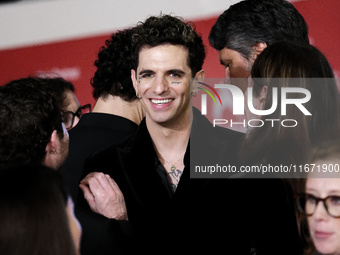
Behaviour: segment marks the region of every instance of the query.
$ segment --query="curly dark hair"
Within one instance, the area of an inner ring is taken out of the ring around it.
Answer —
[[[42,163],[46,153],[46,146],[50,140],[51,134],[56,129],[60,138],[63,138],[62,115],[61,110],[56,99],[50,90],[49,86],[45,86],[48,80],[40,78],[35,78],[30,77],[12,81],[0,88],[0,166],[6,166],[17,163]]]
[[[64,103],[64,102],[67,97],[67,92],[70,91],[74,94],[75,90],[74,86],[71,82],[66,80],[61,77],[53,77],[51,78],[43,78],[46,79],[46,83],[49,87],[50,85],[51,90],[54,94],[54,95],[57,100],[60,107],[64,112],[66,107]]]
[[[146,21],[138,24],[139,30],[133,37],[133,56],[136,58],[134,62],[135,63],[134,70],[136,70],[138,65],[138,59],[140,50],[145,46],[154,47],[165,44],[181,45],[188,49],[188,65],[191,69],[193,77],[202,67],[205,57],[205,48],[201,36],[197,34],[195,26],[192,22],[184,22],[181,18],[168,15],[161,15],[157,17],[153,16],[149,17]]]
[[[113,34],[110,39],[106,40],[105,45],[101,49],[98,55],[98,59],[94,62],[97,69],[91,81],[93,88],[93,96],[97,99],[101,96],[109,95],[109,94],[120,97],[127,102],[137,99],[131,80],[131,70],[133,67],[131,52],[131,41],[132,35],[136,33],[137,29],[136,27],[132,28],[119,31]]]
[[[284,0],[245,0],[231,6],[221,14],[212,28],[209,35],[209,41],[211,46],[217,50],[221,50],[225,47],[237,51],[248,60],[251,55],[253,46],[259,42],[265,42],[268,46],[278,41],[293,41],[305,43],[309,43],[308,34],[308,27],[303,17],[292,4]]]

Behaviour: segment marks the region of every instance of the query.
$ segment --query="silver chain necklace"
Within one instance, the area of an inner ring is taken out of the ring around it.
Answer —
[[[171,165],[171,166],[170,170],[173,171],[177,170],[176,169],[176,166],[175,166],[184,156],[183,154],[176,162],[172,164],[172,163],[166,160],[165,160],[163,156],[159,154],[159,155],[162,160],[170,165]]]

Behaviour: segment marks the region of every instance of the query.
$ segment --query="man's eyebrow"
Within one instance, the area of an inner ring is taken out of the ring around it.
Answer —
[[[150,73],[154,73],[154,71],[147,69],[143,69],[145,70],[141,70],[138,74],[139,75],[145,74],[145,73],[149,74]]]
[[[166,72],[168,74],[172,73],[185,74],[185,72],[183,70],[179,69],[171,69]]]

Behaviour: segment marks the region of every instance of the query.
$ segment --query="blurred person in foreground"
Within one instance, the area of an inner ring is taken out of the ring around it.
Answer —
[[[81,228],[73,215],[72,200],[68,198],[61,184],[59,173],[52,170],[58,170],[67,156],[69,139],[63,120],[63,114],[57,99],[48,85],[48,79],[28,77],[10,82],[0,88],[0,175],[4,183],[1,187],[1,224],[0,250],[3,254],[79,254],[79,245],[81,233]]]
[[[0,188],[0,253],[8,255],[17,255],[21,254],[32,255],[80,255],[79,248],[80,248],[81,228],[73,212],[73,202],[67,194],[63,183],[60,174],[52,169],[38,164],[20,164],[7,168],[0,168],[0,179],[4,181]]]

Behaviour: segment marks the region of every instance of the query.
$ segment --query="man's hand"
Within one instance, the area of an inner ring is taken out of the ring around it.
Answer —
[[[87,201],[92,211],[102,215],[108,218],[119,220],[128,220],[127,211],[123,194],[122,193],[117,184],[109,175],[97,172],[93,172],[89,174],[81,181],[79,186],[84,193],[84,197]]]

